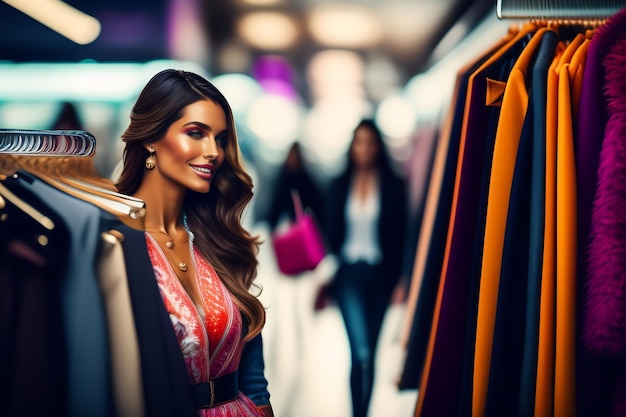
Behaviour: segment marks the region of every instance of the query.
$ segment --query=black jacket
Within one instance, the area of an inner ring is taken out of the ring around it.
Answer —
[[[380,213],[377,230],[383,259],[381,265],[384,276],[381,277],[381,289],[388,292],[392,290],[398,281],[401,273],[408,213],[407,191],[403,180],[391,172],[381,173],[380,186]],[[351,174],[343,174],[332,181],[328,200],[328,204],[326,237],[329,250],[338,257],[346,236],[346,226],[345,211],[351,179]]]

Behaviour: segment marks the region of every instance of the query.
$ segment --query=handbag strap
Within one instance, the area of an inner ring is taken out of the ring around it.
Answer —
[[[302,204],[301,199],[297,190],[292,188],[291,193],[294,206],[295,218],[296,220],[300,218],[302,216],[303,212]]]

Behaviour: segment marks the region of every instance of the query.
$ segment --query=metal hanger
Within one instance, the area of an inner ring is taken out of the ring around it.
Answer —
[[[97,175],[92,163],[92,158],[95,153],[95,137],[85,130],[44,130],[0,129],[0,176],[18,175],[18,171],[22,170],[71,195],[89,202],[106,211],[116,215],[123,221],[132,225],[138,220],[142,220],[145,214],[145,204],[142,200],[118,192],[113,184]]]

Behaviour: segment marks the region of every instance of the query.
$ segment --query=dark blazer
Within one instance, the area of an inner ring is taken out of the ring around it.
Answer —
[[[380,282],[385,284],[381,289],[390,292],[397,283],[401,273],[403,255],[408,211],[407,193],[404,181],[399,177],[391,173],[382,173],[380,185],[380,195],[381,203],[380,216],[378,222],[378,236],[383,258],[381,265],[384,277]],[[344,174],[332,180],[328,202],[327,227],[326,237],[330,252],[338,256],[346,235],[346,227],[345,210],[351,179],[351,174]]]
[[[32,417],[44,415],[57,416],[68,416],[68,403],[67,362],[64,327],[60,289],[67,261],[67,247],[71,238],[67,225],[48,205],[37,196],[20,187],[21,180],[10,176],[0,182],[19,198],[53,221],[55,226],[52,231],[46,228],[5,198],[0,213],[7,218],[0,222],[0,405],[0,417]],[[41,244],[39,238],[47,238],[47,244]]]

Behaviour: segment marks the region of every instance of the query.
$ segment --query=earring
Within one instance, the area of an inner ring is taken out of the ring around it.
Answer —
[[[146,158],[145,165],[146,169],[151,170],[156,166],[156,163],[155,152],[151,145],[150,148],[150,154],[147,159]]]

